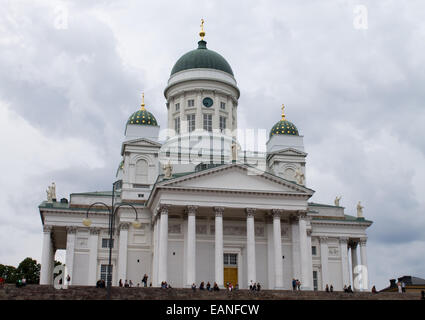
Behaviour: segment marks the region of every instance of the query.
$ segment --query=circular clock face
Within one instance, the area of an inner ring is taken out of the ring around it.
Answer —
[[[213,100],[211,98],[207,97],[203,99],[203,104],[204,106],[209,108],[210,107],[213,105]]]

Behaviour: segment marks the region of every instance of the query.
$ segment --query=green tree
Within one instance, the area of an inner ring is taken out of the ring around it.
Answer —
[[[40,271],[41,265],[37,263],[37,261],[29,257],[27,257],[20,263],[16,269],[17,280],[18,279],[26,278],[27,283],[30,284],[39,284],[40,275]]]
[[[16,268],[12,266],[8,266],[6,265],[0,264],[0,277],[4,278],[6,283],[15,283],[17,279]]]

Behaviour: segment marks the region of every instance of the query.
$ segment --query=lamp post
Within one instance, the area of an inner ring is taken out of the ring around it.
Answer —
[[[96,205],[100,205],[105,206],[109,214],[109,223],[108,227],[109,231],[109,245],[108,243],[109,251],[108,263],[107,276],[107,298],[109,301],[111,297],[112,275],[112,243],[114,230],[115,220],[115,215],[118,209],[123,206],[127,206],[132,207],[136,215],[136,219],[132,222],[134,228],[140,228],[141,224],[138,220],[138,216],[136,208],[132,204],[126,203],[120,203],[114,204],[115,192],[115,186],[120,180],[113,183],[111,207],[106,204],[102,202],[96,202],[90,205],[86,212],[86,217],[83,221],[83,224],[88,227],[90,226],[92,222],[89,218],[88,215],[91,208]]]

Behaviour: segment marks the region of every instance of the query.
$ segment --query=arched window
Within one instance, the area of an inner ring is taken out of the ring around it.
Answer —
[[[146,160],[141,159],[136,162],[136,183],[143,184],[147,184],[148,182],[148,164]]]

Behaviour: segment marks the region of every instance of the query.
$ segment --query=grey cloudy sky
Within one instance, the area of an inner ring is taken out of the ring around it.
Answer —
[[[162,128],[166,128],[166,110],[163,92],[173,64],[183,54],[197,46],[200,18],[204,18],[208,47],[222,54],[231,65],[241,91],[238,110],[239,128],[270,128],[280,119],[280,105],[285,102],[287,118],[296,124],[304,139],[307,153],[307,184],[316,191],[312,201],[331,204],[336,195],[341,195],[347,213],[355,215],[356,201],[363,200],[365,218],[375,221],[369,230],[368,257],[371,283],[379,289],[387,286],[389,278],[409,274],[425,278],[425,126],[425,53],[424,1],[313,1],[198,1],[14,1],[0,0],[0,138],[2,175],[0,179],[0,263],[16,265],[27,256],[41,260],[42,228],[37,206],[46,198],[46,186],[55,180],[59,199],[81,191],[109,190],[120,159],[120,147],[127,117],[139,108],[141,91],[145,92],[147,107],[157,118]],[[353,25],[357,5],[365,5],[368,15],[368,29],[358,29]]]

